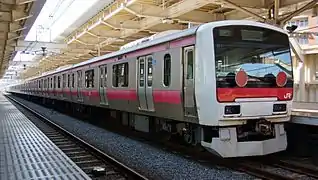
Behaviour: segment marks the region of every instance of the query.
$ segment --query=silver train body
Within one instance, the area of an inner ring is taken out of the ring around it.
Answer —
[[[97,106],[113,110],[118,110],[124,113],[123,121],[133,121],[132,125],[136,130],[148,132],[150,117],[154,119],[163,131],[171,132],[175,131],[183,136],[185,140],[191,144],[199,144],[211,152],[224,157],[255,156],[273,153],[285,150],[287,145],[286,135],[283,123],[290,120],[292,95],[293,91],[291,61],[289,49],[288,37],[281,29],[265,24],[243,20],[241,21],[223,21],[207,23],[193,28],[152,39],[118,51],[77,64],[67,68],[61,69],[27,80],[23,83],[9,87],[8,92],[16,93],[85,105]],[[283,51],[285,61],[280,64],[277,60],[278,55],[261,56],[273,50]],[[264,79],[264,73],[274,74],[274,81]],[[237,69],[248,69],[247,64],[250,69],[239,74]],[[286,82],[282,86],[278,86],[274,83]],[[281,75],[277,76],[280,71],[289,73]],[[260,64],[265,66],[259,72]],[[230,73],[234,74],[231,79]]]

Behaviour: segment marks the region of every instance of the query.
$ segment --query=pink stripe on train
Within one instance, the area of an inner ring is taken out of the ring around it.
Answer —
[[[136,90],[135,89],[125,90],[121,90],[107,89],[106,92],[107,98],[110,100],[129,100],[136,101],[138,99]]]
[[[181,104],[182,100],[181,99],[181,92],[177,90],[154,90],[153,93],[153,99],[155,103],[160,103],[177,104]]]
[[[161,90],[155,89],[152,94],[154,103],[158,103],[177,104],[182,104],[181,91],[177,90]],[[134,89],[123,90],[121,89],[107,89],[106,91],[106,95],[109,101],[110,100],[121,100],[138,101],[138,95],[136,90]],[[83,90],[79,92],[80,94],[81,92],[83,96],[95,97],[94,98],[100,97],[100,94],[98,90]],[[68,91],[64,91],[65,94],[70,94],[74,96],[77,96],[78,92],[76,91],[71,91],[73,92]],[[55,91],[57,95],[58,94],[62,93],[62,91],[57,92]]]

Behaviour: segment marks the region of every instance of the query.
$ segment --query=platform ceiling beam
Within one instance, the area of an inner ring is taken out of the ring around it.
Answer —
[[[24,41],[20,40],[16,41],[15,47],[14,45],[15,51],[27,51],[28,49],[28,47],[32,46],[32,48],[39,49],[43,48],[41,47],[46,47],[46,49],[48,49],[52,51],[55,50],[59,50],[67,48],[67,44],[57,43],[49,42],[31,41]]]

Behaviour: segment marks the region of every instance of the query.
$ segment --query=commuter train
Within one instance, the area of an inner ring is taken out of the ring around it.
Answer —
[[[292,61],[288,35],[280,28],[262,23],[244,20],[228,20],[207,23],[181,31],[154,35],[126,45],[119,50],[69,67],[59,69],[27,80],[23,83],[9,87],[8,91],[17,94],[67,102],[77,105],[92,107],[96,106],[123,113],[120,120],[123,125],[128,125],[139,131],[146,132],[164,132],[168,134],[177,135],[190,145],[198,145],[219,156],[228,157],[259,156],[284,151],[287,146],[287,141],[284,123],[289,121],[291,113],[291,104],[293,97],[293,76]]]

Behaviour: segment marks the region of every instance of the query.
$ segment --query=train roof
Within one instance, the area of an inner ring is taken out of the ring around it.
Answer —
[[[211,25],[216,26],[221,25],[219,24],[225,25],[229,25],[233,23],[236,24],[260,26],[266,28],[268,28],[285,33],[283,29],[270,25],[253,21],[247,20],[223,20],[225,21],[220,21],[207,23],[193,27],[188,29],[182,30],[180,32],[176,32],[153,39],[133,46],[121,49],[117,51],[113,52],[97,57],[81,62],[77,64],[71,65],[65,68],[61,68],[38,76],[27,79],[25,80],[27,81],[36,79],[42,77],[66,71],[79,67],[94,63],[103,60],[115,57],[137,50],[153,46],[157,44],[165,43],[166,42],[180,38],[188,36],[195,34],[199,27],[210,27]]]
[[[66,68],[60,69],[43,74],[39,76],[28,79],[28,80],[32,80],[45,76],[73,69],[79,67],[87,65],[93,63],[103,60],[115,57],[140,49],[146,48],[154,45],[159,44],[170,41],[176,39],[188,36],[195,34],[196,31],[199,26],[195,26],[185,30],[183,30],[179,32],[175,32],[171,34],[166,35],[159,38],[156,38],[131,47],[126,48],[113,52],[97,57],[72,65],[71,66]]]

